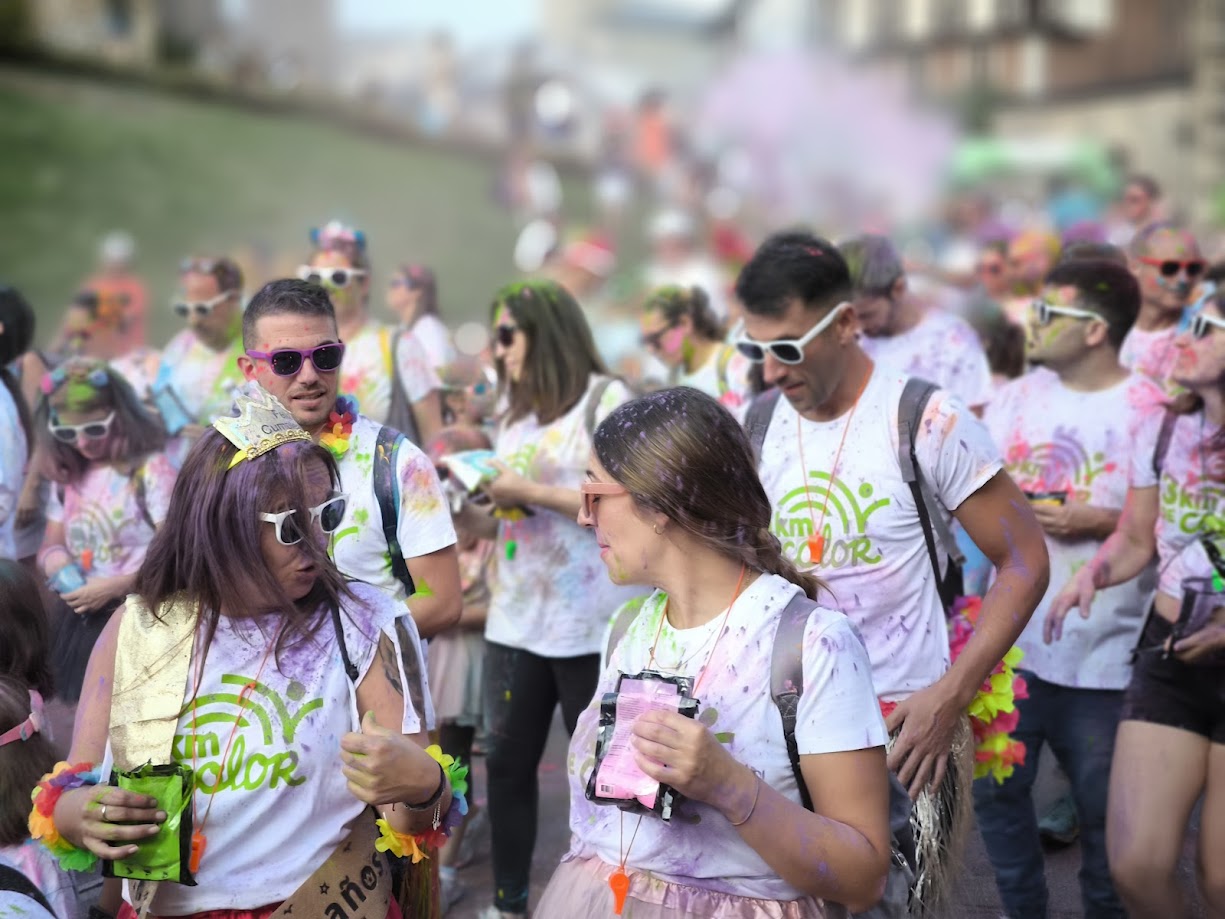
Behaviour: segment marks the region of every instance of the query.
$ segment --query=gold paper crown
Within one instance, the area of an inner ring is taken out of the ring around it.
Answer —
[[[277,399],[256,383],[252,382],[237,389],[234,408],[238,415],[218,418],[212,424],[238,450],[228,468],[232,468],[244,460],[257,458],[283,444],[294,441],[311,441],[310,435],[297,424],[293,417]]]

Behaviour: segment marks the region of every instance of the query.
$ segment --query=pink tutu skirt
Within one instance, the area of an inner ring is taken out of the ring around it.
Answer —
[[[628,871],[631,885],[621,919],[670,919],[674,917],[701,917],[705,919],[837,919],[846,915],[840,906],[826,907],[811,897],[788,901],[776,901],[737,896],[662,880],[643,870],[630,867]],[[607,880],[616,868],[598,858],[564,860],[553,875],[533,915],[538,919],[601,919],[614,916],[614,899]]]

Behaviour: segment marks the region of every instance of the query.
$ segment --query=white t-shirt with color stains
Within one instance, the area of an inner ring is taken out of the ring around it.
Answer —
[[[243,384],[243,377],[236,360],[243,352],[241,338],[236,339],[226,350],[218,351],[207,345],[191,329],[184,329],[172,338],[163,353],[157,377],[157,387],[171,386],[175,397],[198,424],[207,425],[217,418],[229,414],[236,389]]]
[[[380,587],[402,601],[408,599],[404,587],[394,576],[374,485],[374,458],[380,425],[360,413],[353,424],[347,451],[338,460],[342,490],[348,497],[344,518],[332,537],[331,552],[337,567],[346,576]],[[432,463],[420,449],[406,439],[400,444],[396,465],[400,496],[397,535],[403,556],[408,559],[426,555],[455,544],[456,536],[446,499]],[[416,584],[417,591],[427,592],[430,585]]]
[[[944,614],[913,497],[898,464],[898,407],[907,376],[876,367],[855,411],[827,423],[803,420],[785,398],[779,398],[763,446],[759,474],[774,511],[771,529],[781,540],[785,554],[803,568],[814,568],[808,540],[818,531],[824,535],[823,559],[814,571],[829,585],[835,606],[845,611],[866,642],[878,694],[885,700],[899,700],[937,681],[949,667],[949,646]],[[946,518],[1003,468],[989,434],[960,399],[940,389],[931,395],[916,437],[916,452],[922,475]],[[833,463],[845,430],[847,435],[835,470]]]
[[[769,693],[772,654],[779,615],[800,589],[777,575],[763,574],[738,597],[724,625],[724,611],[702,626],[676,631],[664,618],[666,594],[658,591],[648,598],[609,659],[592,702],[579,717],[567,760],[571,797],[571,846],[567,859],[597,856],[608,864],[620,864],[621,810],[587,801],[584,792],[594,764],[602,694],[616,691],[618,674],[633,675],[647,669],[694,678],[707,667],[695,694],[702,703],[697,717],[737,760],[748,765],[765,783],[799,805],[801,799],[787,753],[780,715]],[[887,736],[872,683],[867,652],[846,615],[820,606],[808,618],[801,654],[804,684],[798,708],[795,734],[800,756],[850,751],[885,745]],[[649,871],[668,881],[737,895],[772,900],[795,900],[803,894],[777,876],[719,812],[709,805],[684,801],[667,825],[656,816],[625,816],[626,838],[638,826],[626,867]]]
[[[1225,455],[1203,449],[1203,445],[1221,433],[1221,429],[1207,422],[1201,412],[1177,418],[1163,462],[1159,481],[1154,469],[1154,454],[1161,422],[1160,416],[1149,421],[1150,429],[1143,438],[1144,448],[1132,454],[1131,485],[1138,488],[1157,486],[1160,505],[1156,531],[1159,574],[1158,591],[1171,597],[1182,598],[1182,579],[1212,577],[1213,567],[1200,538],[1206,535],[1225,554]]]
[[[1175,395],[1183,389],[1172,380],[1171,373],[1179,353],[1173,342],[1178,333],[1177,326],[1157,331],[1146,331],[1133,326],[1123,341],[1119,354],[1119,361],[1123,366],[1146,376],[1162,387],[1168,395]]]
[[[389,354],[392,342],[396,340],[397,329],[372,320],[363,326],[359,333],[345,342],[346,348],[340,372],[339,394],[356,398],[359,411],[368,418],[380,424],[385,422],[391,409],[392,393],[392,374]],[[441,386],[432,361],[413,334],[405,330],[399,332],[395,358],[404,390],[410,404],[419,401]]]
[[[966,321],[942,309],[930,309],[916,326],[898,335],[883,337],[860,336],[860,344],[865,352],[886,369],[927,380],[956,395],[969,406],[980,406],[989,401],[993,390],[990,368],[977,333]]]
[[[1121,510],[1128,490],[1130,453],[1141,444],[1150,418],[1161,415],[1162,391],[1149,378],[1134,373],[1113,387],[1093,392],[1077,391],[1064,386],[1055,373],[1039,368],[1002,387],[986,410],[984,421],[1004,456],[1005,468],[1024,492],[1065,492],[1067,500]],[[1150,565],[1137,579],[1099,592],[1089,620],[1073,614],[1065,620],[1062,639],[1049,645],[1043,641],[1043,625],[1048,607],[1056,595],[1097,552],[1103,539],[1059,539],[1046,535],[1050,564],[1050,587],[1017,643],[1025,654],[1020,666],[1057,685],[1087,689],[1124,690],[1130,679],[1129,652],[1135,644],[1156,583],[1156,565]]]
[[[185,704],[173,739],[172,758],[194,767],[194,824],[198,829],[206,813],[207,847],[196,876],[198,887],[162,883],[154,899],[153,911],[160,916],[178,916],[213,910],[247,910],[286,899],[340,845],[367,806],[350,793],[339,761],[339,742],[344,733],[362,729],[355,691],[373,665],[383,668],[391,682],[404,690],[405,702],[402,723],[383,726],[411,735],[423,730],[433,712],[416,709],[413,700],[429,699],[419,635],[403,608],[384,593],[367,585],[351,584],[354,597],[342,600],[340,615],[346,650],[359,675],[355,684],[345,671],[333,622],[325,618],[312,638],[269,653],[280,615],[241,620],[220,617],[196,686],[201,650],[194,651],[183,700],[197,700],[194,712]],[[385,634],[395,651],[395,660],[376,659],[379,640]],[[253,680],[256,687],[240,708],[239,690]],[[109,746],[103,770],[109,771],[111,760]]]
[[[164,454],[154,454],[135,474],[127,475],[106,462],[93,464],[78,482],[63,486],[62,502],[57,487],[52,487],[47,507],[47,519],[63,524],[65,546],[90,578],[133,574],[140,566],[155,532],[154,526],[165,521],[177,473]],[[143,503],[137,494],[143,488]]]
[[[709,359],[691,374],[682,374],[677,377],[676,385],[698,389],[716,399],[736,417],[742,419],[752,396],[749,374],[752,364],[731,345],[724,345],[714,351]]]
[[[619,587],[610,581],[592,530],[580,527],[574,518],[536,506],[532,515],[519,520],[502,520],[499,525],[486,631],[487,640],[542,656],[561,658],[599,653],[602,632],[616,608],[642,589]],[[536,482],[577,490],[585,477],[592,444],[585,417],[589,397],[600,378],[593,375],[585,393],[565,415],[543,426],[534,413],[499,428],[495,449],[498,459],[520,474]],[[632,395],[621,381],[612,379],[603,392],[595,416],[596,425]]]

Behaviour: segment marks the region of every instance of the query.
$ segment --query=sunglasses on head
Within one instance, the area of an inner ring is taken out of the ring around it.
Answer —
[[[185,318],[193,313],[202,318],[209,315],[216,307],[230,298],[236,291],[225,291],[207,301],[176,301],[173,305],[173,309],[178,316]]]
[[[1106,321],[1103,317],[1094,312],[1068,307],[1059,306],[1042,299],[1035,299],[1031,304],[1031,308],[1038,325],[1044,326],[1050,323],[1056,315],[1086,320]]]
[[[301,265],[298,270],[299,279],[312,284],[341,288],[345,288],[354,280],[364,277],[368,273],[361,269],[340,267],[332,268],[319,268],[306,265]]]
[[[53,423],[48,423],[48,428],[53,437],[58,441],[69,444],[77,444],[82,438],[90,440],[98,440],[106,437],[115,417],[115,413],[113,411],[104,419],[79,425],[68,425]]]
[[[269,352],[246,351],[247,356],[254,359],[267,361],[273,373],[278,376],[293,376],[301,370],[304,360],[309,358],[318,372],[334,372],[339,368],[346,348],[342,342],[324,344],[308,349],[279,349]]]
[[[218,265],[218,260],[210,258],[187,257],[181,260],[179,264],[179,270],[181,274],[192,273],[211,274]]]
[[[509,325],[498,325],[494,331],[494,342],[504,348],[509,348],[513,346],[515,337],[519,330],[518,327]]]
[[[782,363],[796,366],[804,361],[804,349],[819,335],[826,330],[843,311],[851,306],[850,302],[844,301],[838,304],[807,332],[800,339],[781,339],[765,342],[759,342],[742,336],[735,339],[734,344],[739,353],[753,363],[764,363],[767,353]]]
[[[1188,278],[1195,278],[1202,274],[1205,268],[1205,262],[1200,259],[1179,260],[1169,259],[1159,259],[1148,257],[1138,257],[1140,262],[1147,265],[1158,267],[1161,275],[1165,277],[1174,277],[1184,270]]]
[[[336,494],[317,506],[309,508],[309,519],[308,526],[318,521],[321,530],[326,534],[331,534],[340,526],[346,509],[347,494]],[[277,513],[260,513],[260,520],[275,524],[277,541],[282,545],[291,546],[300,543],[305,535],[299,523],[296,509]]]
[[[619,495],[628,494],[628,490],[620,484],[583,481],[579,488],[582,501],[582,508],[584,516],[594,520],[596,513],[596,502],[599,497],[605,496],[610,497]]]

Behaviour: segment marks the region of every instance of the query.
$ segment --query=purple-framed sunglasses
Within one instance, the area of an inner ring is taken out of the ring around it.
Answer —
[[[340,366],[345,350],[344,342],[323,344],[310,349],[279,349],[269,352],[245,351],[246,355],[253,359],[267,361],[275,375],[286,377],[295,375],[301,370],[304,360],[309,358],[318,372],[335,372]]]

